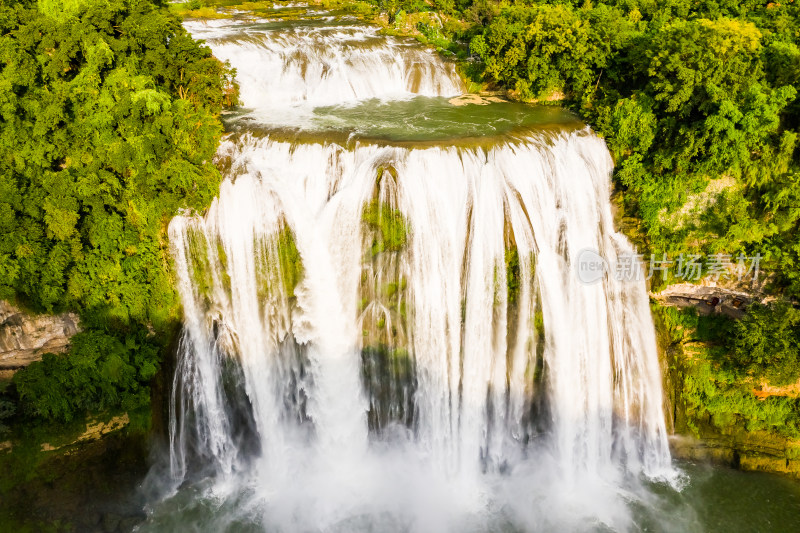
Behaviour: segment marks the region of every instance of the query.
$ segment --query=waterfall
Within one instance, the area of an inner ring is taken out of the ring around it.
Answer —
[[[171,406],[169,474],[175,486],[194,486],[216,511],[204,519],[214,531],[248,522],[270,531],[444,531],[629,529],[633,522],[628,505],[640,495],[641,481],[674,477],[667,443],[656,342],[644,282],[620,281],[610,274],[593,284],[582,283],[576,273],[578,256],[589,249],[613,262],[635,250],[614,228],[609,199],[612,162],[604,143],[587,128],[543,128],[475,143],[407,143],[287,139],[279,133],[248,127],[225,138],[217,158],[226,175],[217,198],[203,216],[187,213],[172,219],[169,235],[185,318]],[[431,53],[363,26],[271,26],[234,20],[225,25],[189,26],[237,68],[248,124],[267,124],[332,103],[452,96],[463,90],[452,66]]]
[[[281,126],[301,124],[314,106],[354,103],[369,98],[401,99],[416,96],[457,96],[463,92],[463,84],[455,72],[454,65],[437,61],[429,51],[398,39],[389,39],[378,34],[377,28],[366,26],[331,26],[295,27],[278,31],[264,31],[260,25],[237,25],[220,27],[203,23],[189,23],[188,27],[196,37],[205,39],[212,45],[215,56],[224,61],[229,61],[236,69],[244,107],[262,123]]]

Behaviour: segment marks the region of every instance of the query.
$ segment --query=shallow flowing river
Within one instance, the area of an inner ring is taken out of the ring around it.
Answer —
[[[411,41],[386,36],[342,14],[292,4],[226,18],[185,23],[238,71],[243,108],[227,117],[229,132],[217,155],[226,178],[208,214],[176,216],[169,229],[185,320],[171,403],[169,450],[148,477],[148,518],[138,531],[369,531],[452,532],[529,531],[796,531],[800,526],[800,485],[780,478],[675,462],[670,457],[656,342],[645,284],[608,278],[583,284],[574,270],[581,251],[593,250],[612,260],[634,250],[614,228],[609,199],[612,162],[604,143],[572,115],[559,109],[467,97],[454,65]]]

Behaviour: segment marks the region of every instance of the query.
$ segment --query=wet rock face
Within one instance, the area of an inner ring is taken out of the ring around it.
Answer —
[[[717,428],[701,422],[697,424],[699,439],[685,431],[683,435],[674,435],[670,437],[670,448],[674,458],[699,462],[706,462],[725,465],[746,471],[757,471],[781,474],[800,479],[800,459],[797,455],[795,443],[776,434],[764,431],[748,431],[742,427]]]
[[[5,301],[0,301],[0,373],[10,373],[40,359],[44,353],[60,353],[66,351],[70,342],[70,338],[80,330],[78,325],[79,319],[75,313],[65,313],[57,315],[34,315],[23,311]]]

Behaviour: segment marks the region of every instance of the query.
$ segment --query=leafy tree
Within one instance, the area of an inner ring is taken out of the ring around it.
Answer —
[[[731,360],[732,364],[757,378],[764,378],[771,384],[779,386],[797,382],[800,377],[800,312],[784,301],[771,306],[753,305],[743,319],[733,325],[733,338],[731,344]]]
[[[529,7],[516,5],[505,8],[492,21],[483,33],[472,40],[470,49],[485,61],[486,72],[492,79],[512,87],[522,98],[543,98],[556,91],[583,95],[598,79],[600,69],[606,66],[613,49],[621,44],[621,37],[627,25],[618,23],[619,15],[617,11],[606,6],[590,11],[577,11],[565,5],[537,4]]]
[[[170,217],[183,207],[202,209],[216,193],[220,176],[211,161],[222,130],[217,116],[226,99],[236,96],[228,87],[230,73],[202,46],[191,39],[169,12],[146,0],[115,0],[106,2],[79,2],[58,19],[41,13],[30,2],[19,5],[4,3],[0,42],[0,186],[0,274],[0,297],[19,297],[35,309],[49,311],[72,307],[90,316],[127,322],[166,324],[176,306],[166,267],[168,260],[163,230]]]
[[[671,150],[660,149],[652,155],[656,170],[713,172],[723,171],[743,173],[753,181],[764,165],[772,171],[772,157],[758,157],[760,148],[767,145],[778,129],[781,111],[797,92],[790,86],[773,89],[765,85],[761,59],[761,34],[752,23],[731,19],[699,20],[674,22],[658,30],[653,37],[652,44],[645,54],[648,81],[641,91],[652,98],[654,111],[661,121],[659,132]],[[780,147],[784,163],[795,147],[792,142]],[[768,156],[778,155],[769,150]]]
[[[118,407],[128,409],[147,403],[148,386],[178,318],[178,304],[170,274],[166,225],[180,209],[203,210],[218,190],[220,176],[212,161],[222,130],[219,114],[224,107],[236,104],[237,94],[231,69],[211,56],[211,50],[191,38],[161,0],[50,0],[0,3],[0,298],[16,299],[36,311],[79,310],[85,332],[77,336],[68,355],[49,356],[14,375],[23,415],[65,421],[83,412]]]
[[[73,344],[69,353],[60,355],[46,354],[42,361],[33,363],[26,369],[15,374],[14,379],[23,414],[34,417],[67,422],[77,414],[89,411],[97,412],[112,408],[134,409],[148,404],[150,396],[149,383],[156,373],[160,362],[161,347],[155,339],[147,338],[146,332],[142,331],[124,338],[97,331],[78,333],[72,340]]]

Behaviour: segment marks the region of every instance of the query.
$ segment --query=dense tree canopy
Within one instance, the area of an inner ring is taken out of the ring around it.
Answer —
[[[87,331],[77,337],[68,355],[52,356],[17,373],[15,380],[23,414],[65,420],[82,411],[142,405],[149,396],[147,384],[154,374],[169,330],[178,317],[176,296],[170,274],[165,228],[170,218],[183,208],[203,210],[217,192],[220,176],[212,161],[222,130],[219,115],[223,107],[236,103],[231,70],[212,56],[209,49],[191,38],[161,0],[61,0],[21,1],[0,0],[0,298],[15,299],[35,311],[78,310]]]
[[[135,409],[149,404],[150,398],[149,382],[156,374],[160,361],[162,348],[156,339],[147,338],[146,330],[139,330],[136,334],[122,337],[91,330],[76,335],[72,340],[72,345],[68,356],[45,354],[43,360],[18,373],[15,382],[24,414],[31,417],[69,421],[77,414],[87,412],[99,412],[110,408]]]
[[[795,383],[800,377],[800,312],[785,303],[778,303],[772,306],[753,305],[744,319],[733,324],[730,339],[730,364],[737,369],[741,369],[757,379],[762,379],[779,386]]]
[[[682,309],[663,307],[655,307],[656,321],[674,346],[683,343],[684,349],[691,352],[690,357],[674,358],[667,355],[672,370],[682,375],[677,385],[689,428],[699,432],[698,425],[714,426],[726,434],[742,430],[753,431],[766,430],[791,440],[800,439],[800,398],[777,390],[762,391],[762,384],[766,383],[773,387],[794,384],[800,377],[800,312],[785,304],[779,302],[768,306],[754,305],[743,320],[732,321],[723,315],[700,316],[694,308]],[[760,397],[753,392],[757,387],[761,392]]]
[[[63,2],[72,8],[58,9],[59,2],[42,2],[44,13],[32,2],[2,2],[0,9],[0,276],[0,298],[18,297],[35,309],[48,311],[70,307],[127,323],[131,321],[163,323],[173,308],[171,284],[167,276],[163,232],[166,221],[182,207],[202,208],[216,192],[220,176],[211,161],[222,129],[217,116],[225,102],[230,73],[182,29],[179,22],[158,4],[143,0],[112,0],[101,2]]]

